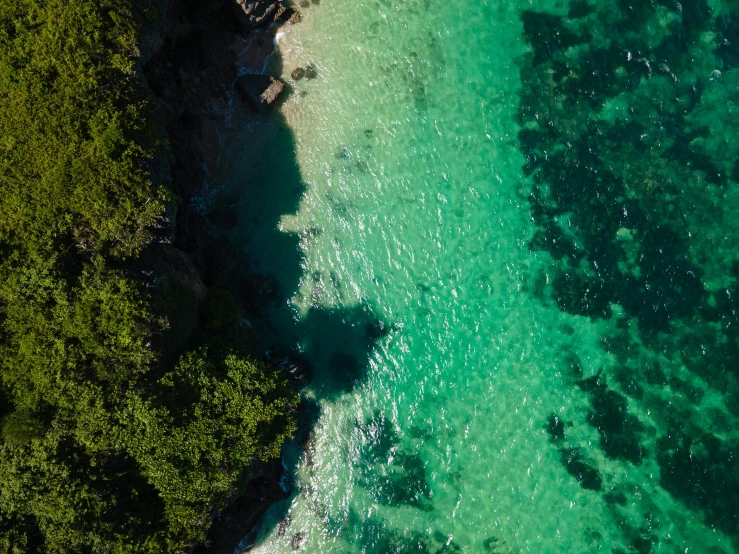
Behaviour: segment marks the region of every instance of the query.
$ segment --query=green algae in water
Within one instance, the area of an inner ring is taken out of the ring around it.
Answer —
[[[314,380],[304,393],[320,406],[305,453],[288,447],[285,458],[296,493],[270,509],[254,551],[289,552],[295,542],[306,552],[640,552],[735,552],[739,550],[738,386],[739,210],[739,9],[730,2],[534,2],[524,7],[496,1],[455,4],[438,0],[325,1],[304,9],[302,23],[281,29],[282,73],[313,63],[317,77],[297,82],[278,119],[236,129],[222,177],[232,191],[241,192],[240,222],[228,238],[244,248],[244,261],[270,285],[243,295],[263,317],[252,322],[266,343],[297,349],[314,365]],[[244,150],[243,138],[259,133],[261,147]],[[292,524],[281,534],[278,522],[289,512]]]

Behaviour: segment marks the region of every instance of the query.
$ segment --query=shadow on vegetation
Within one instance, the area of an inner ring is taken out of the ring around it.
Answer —
[[[320,416],[320,400],[334,399],[350,391],[366,378],[371,353],[377,341],[388,335],[390,329],[366,302],[350,307],[323,307],[319,293],[313,295],[308,312],[300,314],[291,302],[300,298],[301,284],[312,278],[319,292],[321,276],[306,273],[302,245],[322,234],[322,229],[311,228],[299,234],[280,230],[283,217],[296,214],[307,189],[296,158],[294,135],[277,109],[268,114],[254,114],[237,98],[233,98],[236,105],[234,135],[226,149],[228,167],[223,180],[228,184],[217,192],[218,197],[211,213],[212,226],[220,231],[232,259],[215,264],[222,270],[213,277],[217,284],[232,293],[243,306],[253,332],[255,346],[274,363],[284,368],[297,388],[308,387],[315,399],[303,397],[298,415],[299,434],[284,450],[283,462],[290,477],[304,452],[309,466],[313,439],[312,430]],[[274,60],[271,73],[280,74],[280,60]],[[286,516],[287,503],[283,503],[285,512],[269,520],[276,523]],[[323,282],[340,287],[334,274]],[[286,88],[285,95],[299,93],[291,86]],[[248,126],[252,128],[243,135],[238,134]],[[245,536],[250,529],[242,529]]]

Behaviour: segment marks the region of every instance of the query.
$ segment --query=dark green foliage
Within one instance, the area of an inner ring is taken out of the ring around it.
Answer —
[[[156,132],[144,122],[150,109],[138,80],[132,78],[137,41],[132,12],[149,6],[147,0],[106,1],[77,0],[73,1],[3,0],[0,4],[0,94],[0,175],[3,185],[0,189],[0,241],[35,251],[56,243],[60,246],[102,250],[123,256],[133,255],[146,243],[149,227],[161,211],[164,192],[152,186],[144,163],[156,150]]]
[[[150,181],[152,156],[163,153],[164,142],[152,118],[151,105],[136,71],[138,30],[134,22],[150,20],[157,15],[150,0],[0,0],[0,479],[0,552],[120,552],[174,553],[203,538],[214,512],[240,493],[252,459],[277,456],[283,440],[295,430],[292,412],[298,399],[279,374],[248,357],[238,330],[220,333],[238,318],[238,310],[223,293],[212,292],[203,309],[204,332],[196,333],[198,301],[191,289],[172,276],[163,280],[154,303],[128,266],[146,244],[169,193]],[[184,322],[192,348],[170,372],[155,339]],[[220,331],[217,342],[208,331]]]
[[[281,443],[295,432],[295,426],[292,414],[298,403],[297,395],[290,392],[284,377],[260,364],[244,358],[233,352],[211,353],[204,349],[186,354],[175,369],[165,375],[147,398],[130,393],[122,414],[123,428],[122,438],[127,449],[138,462],[142,473],[157,490],[164,504],[164,518],[173,534],[169,543],[175,549],[205,538],[209,513],[214,509],[221,509],[237,490],[238,480],[254,458],[265,460],[279,456]]]
[[[228,329],[238,324],[240,313],[237,302],[232,295],[223,289],[211,288],[203,304],[200,309],[200,317],[203,328],[209,331],[218,332]]]
[[[168,357],[175,355],[191,336],[198,325],[198,318],[199,302],[193,289],[184,282],[177,274],[172,273],[161,279],[155,294],[155,303],[158,311],[165,319],[162,348]]]
[[[29,443],[34,439],[40,438],[44,433],[44,424],[37,415],[26,412],[16,411],[6,416],[2,421],[2,437],[5,442],[12,445],[19,446],[25,445]]]

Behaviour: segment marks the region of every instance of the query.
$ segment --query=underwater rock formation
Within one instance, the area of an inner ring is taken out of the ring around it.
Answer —
[[[704,0],[679,2],[623,2],[607,5],[581,0],[570,3],[568,16],[529,9],[522,13],[524,37],[532,49],[519,63],[522,88],[518,114],[520,149],[525,159],[524,171],[530,182],[529,209],[538,230],[528,245],[531,250],[550,254],[552,277],[542,289],[540,299],[569,314],[605,321],[612,331],[601,338],[602,351],[617,361],[596,377],[576,381],[591,403],[585,420],[599,433],[602,452],[616,463],[641,464],[653,447],[641,444],[646,436],[657,436],[656,455],[660,468],[660,486],[738,543],[736,467],[728,440],[714,431],[736,421],[739,392],[739,331],[736,299],[739,292],[739,227],[734,213],[739,185],[737,87],[739,80],[739,25],[735,10]],[[630,551],[652,552],[654,534],[626,538]],[[578,475],[595,475],[580,467],[578,453],[566,452],[567,466],[583,470]],[[703,409],[711,392],[724,402],[710,413]],[[625,493],[607,495],[608,504],[625,505]]]
[[[585,489],[596,491],[600,490],[602,486],[602,479],[596,468],[584,461],[582,454],[579,448],[563,449],[560,451],[561,461],[569,474],[576,478],[579,484]]]

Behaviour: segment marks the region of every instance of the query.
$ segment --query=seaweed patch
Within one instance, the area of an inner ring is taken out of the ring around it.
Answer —
[[[584,391],[588,393],[591,405],[587,418],[588,423],[599,431],[600,439],[600,447],[609,458],[640,464],[646,453],[645,449],[640,443],[640,436],[644,430],[644,426],[637,417],[627,412],[627,398],[608,387],[603,377],[599,374],[593,377],[578,382],[578,386]]]
[[[565,351],[562,366],[588,399],[587,423],[598,431],[602,453],[613,462],[640,465],[649,453],[642,440],[655,435],[660,487],[739,544],[739,499],[734,439],[725,434],[739,418],[739,228],[739,78],[739,19],[732,8],[703,0],[598,3],[575,0],[566,5],[568,15],[522,10],[523,33],[530,50],[520,61],[519,147],[524,157],[530,215],[537,228],[529,243],[530,250],[549,254],[546,280],[536,297],[568,314],[602,321],[605,331],[599,347],[614,363],[605,365],[605,373],[585,379],[575,352]],[[602,477],[577,448],[561,450],[561,461],[585,488],[601,489]],[[659,541],[649,527],[624,531],[624,551],[652,552]],[[565,441],[565,427],[552,415],[545,425],[551,442]],[[602,496],[615,513],[630,500],[618,488]]]
[[[561,461],[569,474],[576,478],[579,484],[585,489],[596,491],[601,490],[602,484],[602,478],[596,468],[585,461],[580,448],[574,448],[570,449],[560,449]]]

